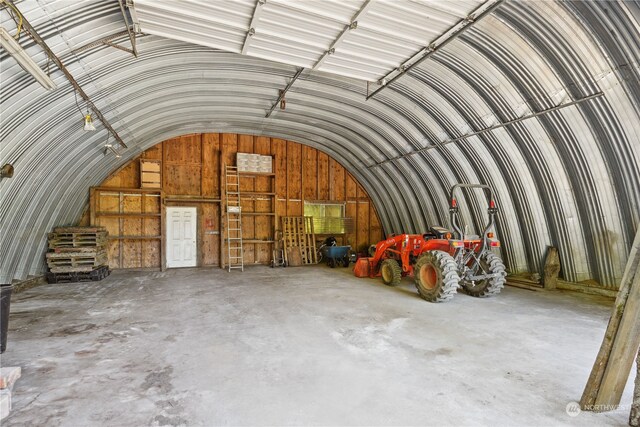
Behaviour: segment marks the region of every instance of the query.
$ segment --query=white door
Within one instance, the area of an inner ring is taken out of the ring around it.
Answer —
[[[193,267],[197,265],[196,234],[197,212],[195,207],[166,207],[167,230],[166,245],[166,258],[167,268],[182,267]]]

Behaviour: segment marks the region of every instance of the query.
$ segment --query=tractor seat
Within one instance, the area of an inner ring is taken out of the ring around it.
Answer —
[[[433,234],[436,238],[441,239],[445,238],[446,234],[451,233],[451,231],[443,227],[437,226],[432,226],[430,229],[430,234]]]

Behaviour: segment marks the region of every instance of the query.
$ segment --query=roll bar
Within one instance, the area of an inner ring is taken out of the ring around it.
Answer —
[[[482,245],[480,249],[481,254],[489,244],[487,234],[495,225],[495,214],[497,213],[497,209],[493,195],[493,191],[490,186],[479,184],[474,184],[458,183],[451,188],[450,192],[449,203],[450,221],[456,238],[460,240],[464,240],[464,234],[458,222],[459,216],[459,210],[457,200],[455,197],[456,190],[464,188],[478,188],[483,189],[488,202],[488,222],[482,234]]]

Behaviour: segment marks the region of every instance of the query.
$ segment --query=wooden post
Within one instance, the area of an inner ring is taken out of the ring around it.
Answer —
[[[640,268],[636,268],[635,275],[627,301],[613,345],[596,400],[595,405],[601,407],[605,406],[611,407],[619,404],[640,344]]]
[[[160,250],[161,259],[160,257],[161,264],[160,267],[161,271],[166,271],[167,267],[166,266],[166,237],[166,208],[164,198],[164,191],[161,190],[160,193],[160,202],[159,200],[161,214],[160,221],[160,231],[161,233]]]
[[[118,192],[119,203],[118,212],[120,215],[118,219],[118,235],[121,236],[125,235],[124,230],[124,216],[120,216],[124,213],[124,196],[122,191]],[[118,268],[124,268],[124,242],[123,238],[118,240],[119,250],[119,257],[118,255],[119,263]]]
[[[95,188],[91,186],[90,190],[89,203],[89,217],[90,215],[89,225],[92,226],[97,225],[96,222],[96,201]]]
[[[160,207],[161,215],[160,222],[161,240],[160,244],[161,248],[160,268],[163,272],[167,270],[167,265],[166,258],[167,260],[166,241],[167,238],[166,233],[166,206],[164,198],[165,195],[164,190],[168,186],[165,186],[164,180],[167,179],[168,174],[165,168],[167,168],[167,159],[168,145],[165,141],[161,143],[162,150],[161,177]]]
[[[145,243],[142,239],[138,241],[140,252],[140,268],[146,268],[145,255]],[[141,212],[143,215],[146,214],[146,193],[142,192],[141,195]],[[141,235],[143,236],[147,234],[146,229],[146,219],[144,216],[140,218],[141,226]]]
[[[557,247],[549,246],[546,254],[543,274],[544,272],[543,284],[545,289],[556,289],[559,272],[561,267]]]
[[[225,222],[226,218],[225,214],[226,206],[226,173],[225,169],[226,165],[225,150],[225,146],[223,134],[219,134],[219,145],[220,149],[219,156],[219,183],[220,205],[219,215],[219,232],[220,242],[219,246],[220,250],[220,268],[225,269],[226,254],[225,247],[226,243],[225,240],[226,236],[225,229]]]
[[[636,360],[637,368],[637,372],[635,382],[635,388],[631,410],[629,421],[629,425],[633,427],[640,427],[640,352],[639,350]]]
[[[604,338],[580,402],[582,408],[586,410],[594,409],[601,410],[608,408],[613,409],[619,404],[624,388],[629,376],[634,357],[640,345],[640,227],[636,234],[629,256],[613,311],[606,330]]]

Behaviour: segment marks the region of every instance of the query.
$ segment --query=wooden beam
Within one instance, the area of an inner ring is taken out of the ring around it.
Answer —
[[[611,317],[608,324],[602,344],[580,402],[581,407],[585,410],[612,410],[619,404],[624,388],[629,376],[634,357],[640,345],[640,227],[634,240]]]
[[[640,351],[639,351],[636,359],[637,371],[635,383],[635,388],[629,421],[629,425],[633,427],[640,427]]]
[[[166,271],[167,267],[166,246],[166,210],[164,202],[164,193],[162,190],[160,193],[160,209],[161,213],[160,230],[161,241],[160,246],[160,253],[161,257],[160,268],[161,271]],[[163,153],[164,151],[164,145],[163,147]]]
[[[145,252],[145,246],[142,240],[139,241],[140,259],[140,267],[146,267]],[[141,200],[141,207],[140,205],[142,215],[147,215],[146,210],[146,201],[145,197],[146,193],[142,193]],[[141,231],[142,235],[146,235],[146,221],[144,217],[141,220]],[[157,215],[161,221],[161,214],[160,211]],[[160,203],[160,207],[162,206]]]
[[[89,200],[89,206],[90,224],[88,224],[92,226],[96,225],[96,214],[95,216],[96,208],[96,191],[94,187],[91,187],[90,190],[89,195],[90,193]]]
[[[562,290],[566,290],[592,295],[597,295],[601,296],[615,300],[617,297],[617,291],[612,289],[607,289],[602,287],[596,286],[588,286],[584,284],[578,283],[570,282],[563,280],[557,279],[557,289]]]
[[[543,271],[544,275],[543,282],[545,289],[556,289],[557,285],[558,277],[561,268],[559,256],[557,248],[549,245],[545,259],[544,269]]]
[[[620,403],[625,386],[629,378],[633,362],[640,346],[640,267],[637,267],[629,295],[623,312],[619,328],[615,337],[611,352],[595,403],[596,408],[613,408]]]

